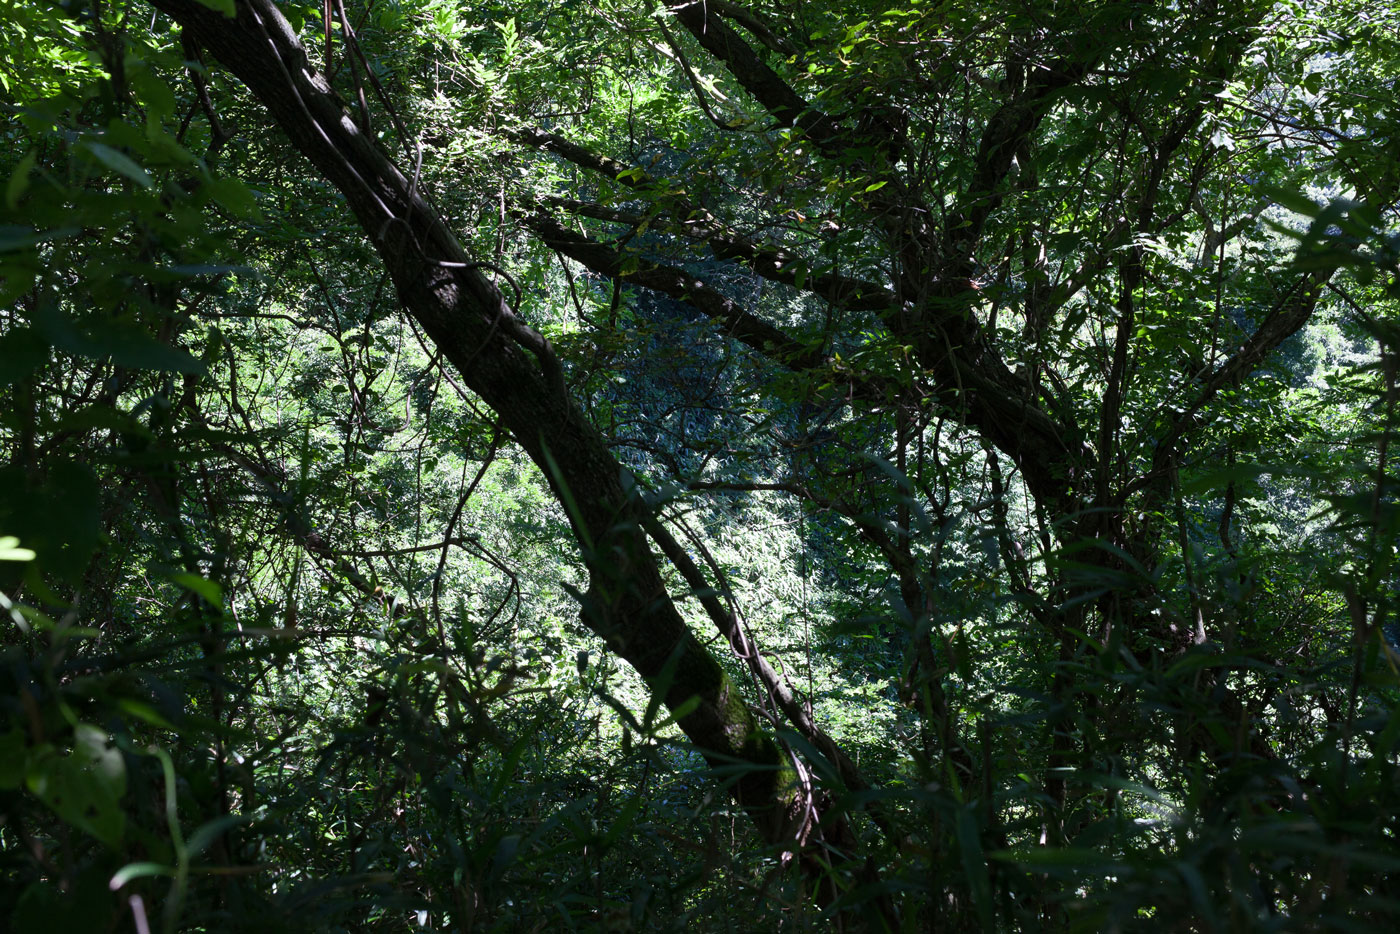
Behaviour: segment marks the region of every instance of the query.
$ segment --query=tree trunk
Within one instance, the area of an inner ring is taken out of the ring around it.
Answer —
[[[803,813],[809,807],[778,744],[761,730],[742,697],[714,657],[690,631],[665,591],[662,575],[638,521],[639,504],[623,490],[621,468],[600,435],[566,393],[562,373],[547,341],[516,318],[510,305],[466,253],[439,216],[373,140],[310,63],[305,49],[271,0],[238,0],[232,20],[194,0],[151,0],[204,48],[212,52],[266,107],[288,138],[342,194],[387,267],[403,304],[475,393],[500,415],[514,437],[544,473],[556,497],[565,507],[592,581],[582,609],[585,622],[640,673],[673,711],[698,701],[678,722],[686,734],[714,766],[743,766],[730,788],[767,842],[795,848]]]

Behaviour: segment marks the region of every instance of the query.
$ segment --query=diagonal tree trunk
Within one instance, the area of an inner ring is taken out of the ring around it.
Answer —
[[[236,0],[233,19],[194,0],[152,0],[154,6],[170,15],[201,46],[214,54],[267,109],[294,146],[341,192],[390,273],[402,303],[473,390],[499,414],[515,438],[545,474],[554,493],[566,509],[591,577],[582,613],[586,624],[640,673],[673,711],[686,710],[678,724],[713,765],[739,769],[730,789],[765,839],[791,853],[811,827],[815,804],[776,741],[761,730],[734,683],[687,626],[665,591],[660,569],[642,530],[640,504],[624,490],[621,468],[603,439],[567,394],[559,364],[547,340],[517,319],[510,304],[481,271],[490,265],[472,261],[429,203],[368,134],[311,64],[306,51],[272,0]]]

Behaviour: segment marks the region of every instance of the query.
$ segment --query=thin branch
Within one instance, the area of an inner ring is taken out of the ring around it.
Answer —
[[[596,203],[559,197],[547,197],[544,202],[575,214],[637,228],[648,224],[703,243],[709,247],[717,259],[738,261],[763,278],[807,292],[846,310],[883,312],[897,308],[898,301],[893,292],[878,283],[833,273],[809,273],[807,258],[779,248],[750,242],[723,228],[711,218],[691,216],[679,221],[647,217]]]
[[[1280,297],[1263,322],[1243,345],[1207,378],[1197,398],[1179,414],[1156,440],[1152,469],[1129,487],[1125,494],[1150,486],[1169,476],[1178,445],[1189,430],[1199,428],[1203,420],[1199,414],[1222,390],[1239,384],[1280,345],[1304,326],[1315,312],[1321,292],[1336,270],[1332,268],[1304,274]]]
[[[719,632],[725,636],[736,656],[743,660],[773,701],[797,730],[830,761],[849,791],[862,791],[871,787],[856,765],[832,738],[812,720],[807,704],[795,691],[784,676],[776,671],[745,633],[735,614],[725,607],[695,561],[655,516],[645,516],[642,521],[643,527],[686,582]]]
[[[673,37],[663,22],[658,22],[664,38],[692,89],[696,100],[706,117],[721,131],[731,131],[736,128],[721,120],[711,109],[704,88],[689,62],[683,50]]]
[[[695,38],[700,45],[726,67],[742,87],[783,126],[800,126],[814,140],[820,143],[834,143],[837,129],[829,117],[817,111],[755,54],[753,50],[720,16],[718,11],[705,0],[668,0],[667,5],[675,17]]]
[[[794,369],[819,368],[825,361],[819,350],[792,337],[753,315],[727,296],[679,268],[640,261],[569,230],[550,217],[538,213],[522,218],[521,222],[551,248],[579,262],[598,273],[660,292],[694,307],[725,327],[727,335]]]

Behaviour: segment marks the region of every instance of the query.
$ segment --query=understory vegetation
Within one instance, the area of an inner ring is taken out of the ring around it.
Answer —
[[[1400,5],[1356,0],[986,0],[654,0],[0,0],[0,929],[19,932],[192,931],[1385,931],[1400,922],[1400,504],[1396,447],[1400,397]]]

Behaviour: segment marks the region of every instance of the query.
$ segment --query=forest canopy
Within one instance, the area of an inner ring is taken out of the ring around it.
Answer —
[[[1385,930],[1400,916],[1400,644],[1396,408],[1400,398],[1400,6],[1390,2],[652,0],[0,0],[0,883],[0,927],[17,931],[852,931]]]

